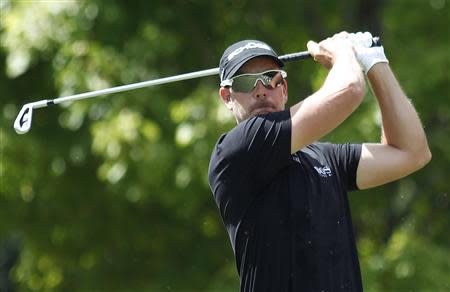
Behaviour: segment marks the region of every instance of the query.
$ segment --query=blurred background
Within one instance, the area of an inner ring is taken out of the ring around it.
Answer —
[[[210,154],[218,136],[233,127],[235,120],[218,98],[218,76],[209,77],[116,94],[35,111],[31,132],[18,136],[13,129],[14,119],[24,103],[216,67],[224,49],[236,40],[252,38],[269,42],[280,55],[305,50],[307,40],[320,40],[340,31],[369,31],[381,37],[392,68],[421,116],[433,155],[431,163],[415,174],[386,186],[350,194],[352,213],[357,239],[365,291],[450,291],[449,191],[450,187],[449,0],[332,0],[224,1],[191,0],[177,1],[142,0],[16,1],[1,0],[0,53],[0,291],[238,291],[238,277],[230,244],[208,186],[207,173]],[[364,103],[345,123],[324,139],[333,142],[379,141],[380,119],[376,102],[368,88]],[[287,63],[290,105],[297,102],[319,88],[327,72],[311,60]]]

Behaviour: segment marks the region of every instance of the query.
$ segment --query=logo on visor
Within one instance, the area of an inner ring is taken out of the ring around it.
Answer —
[[[268,45],[260,43],[254,42],[249,42],[251,43],[247,43],[246,45],[239,48],[235,50],[228,55],[228,61],[232,60],[233,58],[245,50],[249,49],[258,48],[259,48],[271,51],[271,49]]]

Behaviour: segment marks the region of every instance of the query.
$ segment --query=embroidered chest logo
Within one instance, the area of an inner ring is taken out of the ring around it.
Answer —
[[[318,172],[321,177],[330,177],[332,176],[332,172],[330,168],[327,166],[322,167],[318,167],[314,166],[314,169]]]

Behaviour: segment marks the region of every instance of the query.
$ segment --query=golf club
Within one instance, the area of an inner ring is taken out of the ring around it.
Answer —
[[[219,75],[219,68],[213,68],[174,76],[125,85],[104,89],[53,99],[47,99],[25,104],[20,111],[14,123],[14,129],[19,134],[25,134],[30,130],[32,121],[33,110],[36,109],[46,107],[52,105],[70,101],[74,101],[120,92],[128,91],[136,89],[169,83],[185,80],[215,75]],[[311,56],[307,50],[302,52],[299,52],[280,56],[279,59],[285,62],[306,59],[310,58]],[[381,45],[379,37],[373,37],[371,46],[370,44],[366,47],[375,46],[379,46]]]

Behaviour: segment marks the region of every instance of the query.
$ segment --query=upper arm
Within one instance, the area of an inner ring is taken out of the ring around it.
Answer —
[[[387,144],[377,143],[364,143],[362,147],[360,159],[357,171],[357,185],[359,189],[365,189],[381,185],[401,178],[421,168],[425,164],[419,157],[413,157],[406,152]]]

